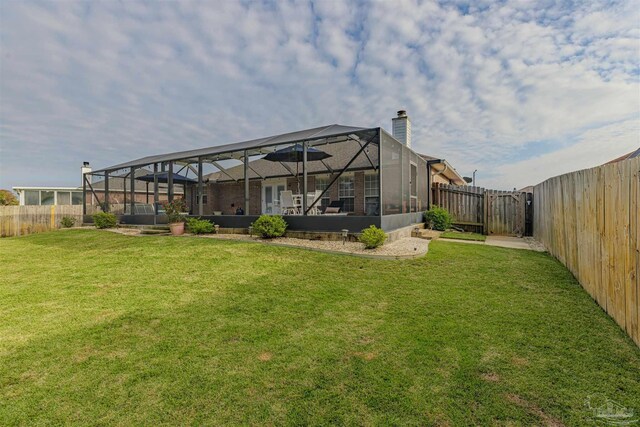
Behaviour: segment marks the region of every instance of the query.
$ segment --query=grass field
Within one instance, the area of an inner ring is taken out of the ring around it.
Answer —
[[[434,241],[427,257],[408,261],[382,261],[255,244],[194,238],[128,237],[107,232],[71,230],[0,240],[0,425],[51,425],[268,424],[523,425],[584,425],[590,422],[584,401],[596,393],[640,412],[640,351],[588,296],[564,267],[544,253]]]
[[[486,241],[486,236],[481,234],[468,232],[449,231],[445,231],[439,236],[442,238],[457,239],[461,240],[482,241]]]

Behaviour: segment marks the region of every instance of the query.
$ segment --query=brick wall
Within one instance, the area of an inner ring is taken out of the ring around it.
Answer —
[[[109,200],[111,204],[124,204],[124,193],[121,191],[109,191]],[[135,193],[135,201],[138,203],[147,203],[147,197],[146,193]],[[88,204],[96,203],[94,195],[91,191],[87,191],[87,200]],[[101,202],[104,198],[104,191],[96,191],[95,194],[97,194]],[[152,192],[150,192],[148,198],[150,204],[154,203],[154,196]],[[168,196],[160,194],[159,197],[159,201],[166,201]],[[131,203],[130,202],[131,193],[127,192],[126,197],[127,203]],[[181,197],[181,195],[177,195],[177,197]]]
[[[302,193],[303,187],[303,180],[301,175],[297,181],[295,177],[286,178],[286,182],[287,190],[290,190],[294,193]],[[315,192],[315,176],[309,174],[307,182],[308,188],[308,192]],[[297,190],[299,186],[299,191]]]
[[[213,183],[207,184],[207,204],[205,208],[205,214],[210,214],[214,211],[221,211],[225,215],[234,215],[238,206],[244,208],[244,183],[240,181],[239,182],[219,183]],[[248,214],[253,215],[259,215],[261,212],[261,181],[250,181],[249,186],[250,206]]]
[[[244,208],[244,185],[242,181],[237,182],[210,183],[206,185],[207,199],[207,203],[204,209],[204,214],[209,215],[214,211],[222,211],[223,214],[230,215],[235,214],[236,207],[241,206]],[[355,186],[354,209],[354,214],[359,215],[364,215],[365,211],[364,182],[364,171],[353,172]],[[262,182],[258,180],[250,181],[250,209],[249,214],[254,215],[260,215],[262,208],[261,202],[262,192]],[[332,202],[339,199],[338,181],[336,181],[326,194]],[[286,178],[286,189],[298,193],[298,185],[295,177]],[[308,178],[308,191],[311,192],[315,191],[315,176],[311,175]],[[337,174],[329,175],[329,182],[334,179]],[[302,190],[302,177],[300,177],[300,193]],[[233,203],[235,207],[231,207]]]

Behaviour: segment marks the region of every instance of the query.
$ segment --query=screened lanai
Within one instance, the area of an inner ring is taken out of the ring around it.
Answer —
[[[85,221],[91,222],[91,214],[100,210],[115,212],[123,224],[161,224],[167,222],[161,203],[179,197],[186,201],[188,215],[209,219],[223,228],[247,228],[260,214],[279,214],[284,216],[290,230],[313,231],[340,231],[344,229],[358,231],[372,224],[390,230],[421,221],[421,212],[427,207],[429,190],[427,164],[424,159],[380,128],[364,128],[336,125],[322,127],[241,142],[200,149],[145,157],[93,171],[85,175],[83,183]]]

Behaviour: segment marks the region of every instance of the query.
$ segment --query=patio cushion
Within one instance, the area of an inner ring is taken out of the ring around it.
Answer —
[[[330,207],[326,207],[324,213],[327,214],[332,214],[339,213],[340,211],[340,207],[334,207],[328,206]]]

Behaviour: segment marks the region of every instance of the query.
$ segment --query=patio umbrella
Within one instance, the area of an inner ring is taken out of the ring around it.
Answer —
[[[186,186],[188,184],[199,182],[198,181],[176,173],[173,173],[173,183]],[[153,173],[134,178],[137,180],[146,181],[147,184],[146,189],[146,194],[147,202],[148,204],[149,192],[149,183],[154,182],[155,178]],[[157,177],[158,183],[168,183],[168,172],[160,172],[155,174]]]
[[[198,181],[196,180],[173,172],[173,184],[184,184],[195,183]],[[159,183],[168,183],[168,172],[161,172],[156,174]],[[154,182],[154,174],[149,174],[139,177],[137,177],[134,179],[149,182]]]
[[[298,170],[299,162],[303,162],[304,150],[302,144],[296,144],[275,151],[266,155],[263,159],[275,162],[296,162],[296,179],[298,186],[298,192],[300,186],[298,180]],[[312,147],[307,147],[307,161],[320,161],[333,156],[327,153]]]
[[[268,154],[264,157],[266,160],[278,162],[303,162],[303,148],[301,144],[297,144],[273,152]],[[316,161],[325,159],[332,156],[327,153],[312,147],[307,147],[307,161]]]

